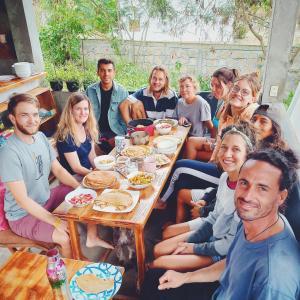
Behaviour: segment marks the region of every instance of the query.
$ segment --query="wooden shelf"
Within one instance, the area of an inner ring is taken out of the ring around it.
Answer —
[[[25,83],[28,83],[42,78],[46,76],[46,72],[41,72],[41,73],[25,78],[18,78],[5,82],[0,82],[0,93],[5,92],[17,87],[21,86]]]

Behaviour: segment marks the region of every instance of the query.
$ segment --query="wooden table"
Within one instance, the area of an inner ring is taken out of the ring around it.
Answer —
[[[171,133],[182,138],[182,143],[178,146],[177,150],[171,159],[171,162],[166,166],[157,170],[156,177],[152,185],[145,189],[140,191],[140,198],[138,203],[132,212],[123,214],[121,213],[104,213],[93,210],[91,205],[81,208],[71,208],[67,203],[63,202],[54,212],[54,214],[68,222],[73,258],[77,259],[81,259],[80,243],[78,235],[76,223],[78,222],[98,224],[113,227],[128,228],[134,230],[138,273],[138,279],[137,286],[139,290],[144,278],[145,266],[144,227],[167,180],[173,166],[181,150],[190,128],[178,126],[178,128]],[[122,189],[128,189],[128,185],[126,185],[126,181],[120,177],[120,184]],[[152,142],[153,137],[150,138],[150,146]]]
[[[46,272],[47,260],[46,256],[28,252],[17,251],[13,254],[0,271],[0,300],[37,300],[46,299],[48,300],[53,299],[52,289],[47,278]],[[72,278],[79,269],[91,263],[90,262],[68,259],[64,259],[67,268],[68,282]],[[119,269],[123,275],[124,272],[124,268]]]

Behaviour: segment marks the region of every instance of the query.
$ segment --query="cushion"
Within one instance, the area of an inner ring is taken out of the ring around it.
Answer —
[[[0,231],[9,229],[9,225],[5,217],[4,206],[5,188],[4,184],[0,181]]]

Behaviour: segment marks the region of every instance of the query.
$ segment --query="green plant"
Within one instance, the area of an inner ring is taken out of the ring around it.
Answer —
[[[287,97],[288,98],[283,99],[283,102],[286,108],[287,109],[288,109],[294,96],[294,91],[290,91]]]
[[[211,81],[209,77],[204,77],[200,75],[198,77],[199,86],[201,91],[209,91],[211,90],[210,81]]]
[[[64,71],[64,75],[63,80],[68,81],[79,81],[79,83],[82,79],[83,70],[81,66],[75,63],[76,62],[68,61],[63,67]]]

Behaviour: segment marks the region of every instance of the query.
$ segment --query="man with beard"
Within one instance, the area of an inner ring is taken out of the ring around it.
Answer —
[[[285,217],[279,213],[279,207],[284,204],[288,191],[297,178],[296,169],[298,165],[298,161],[291,150],[280,150],[268,149],[250,154],[247,160],[241,169],[235,193],[235,203],[238,215],[242,221],[233,242],[225,259],[210,266],[193,272],[183,273],[168,271],[158,279],[159,269],[147,274],[141,299],[196,299],[200,300],[207,299],[242,299],[247,300],[254,299],[258,300],[273,299],[300,299],[300,249],[289,224]]]
[[[71,257],[71,251],[67,223],[56,217],[51,213],[64,199],[66,194],[80,185],[60,164],[56,158],[55,153],[44,134],[38,131],[40,123],[39,110],[39,103],[38,99],[29,94],[19,94],[12,97],[8,104],[8,108],[9,118],[14,127],[14,134],[8,139],[7,143],[0,151],[0,172],[1,180],[5,183],[6,187],[4,210],[10,226],[11,230],[17,234],[32,240],[41,241],[49,243],[55,243],[61,246],[61,254],[66,257]],[[48,179],[50,171],[64,184],[50,190]]]
[[[149,86],[141,89],[137,91],[131,95],[124,101],[120,105],[120,109],[122,116],[127,125],[130,120],[135,119],[149,118],[158,119],[168,117],[172,117],[178,100],[176,94],[169,87],[169,79],[168,74],[166,69],[160,66],[155,66],[152,70],[149,77]]]

